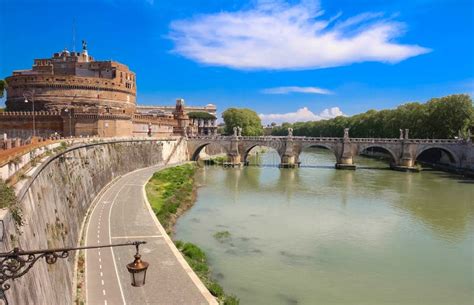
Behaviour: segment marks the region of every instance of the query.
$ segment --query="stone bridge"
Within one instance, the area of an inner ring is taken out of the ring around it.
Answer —
[[[456,168],[474,170],[474,151],[471,141],[459,139],[410,139],[406,137],[394,138],[350,138],[347,130],[343,138],[333,137],[303,137],[288,135],[290,136],[261,136],[257,137],[241,136],[237,133],[232,136],[206,136],[188,137],[188,151],[190,160],[197,160],[202,149],[208,145],[220,145],[228,155],[228,166],[238,166],[247,163],[247,158],[251,149],[257,146],[271,147],[277,151],[281,159],[280,167],[297,167],[300,163],[299,156],[304,149],[310,147],[322,147],[328,149],[336,156],[336,168],[345,169],[355,169],[354,158],[372,148],[382,150],[391,156],[391,167],[400,170],[415,170],[415,161],[424,151],[435,149],[443,151],[448,157],[451,165]]]

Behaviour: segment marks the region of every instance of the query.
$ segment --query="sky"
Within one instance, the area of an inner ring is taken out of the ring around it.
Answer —
[[[74,0],[0,0],[0,79],[9,76],[13,70],[30,68],[34,58],[46,58],[63,49],[80,51],[82,39],[87,41],[89,54],[100,60],[115,60],[125,64],[137,75],[137,103],[145,105],[173,105],[177,98],[184,98],[187,105],[216,104],[220,113],[230,107],[245,107],[255,110],[265,123],[317,120],[342,115],[351,115],[373,109],[393,108],[408,101],[426,102],[429,98],[461,93],[474,94],[474,0],[226,0]],[[75,47],[73,43],[73,27],[76,33]]]

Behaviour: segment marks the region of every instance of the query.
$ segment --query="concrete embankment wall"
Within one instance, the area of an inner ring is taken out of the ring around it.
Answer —
[[[2,210],[0,215],[3,219],[5,232],[3,241],[0,245],[0,251],[4,252],[19,246],[22,250],[68,247],[77,247],[81,225],[90,205],[101,189],[118,176],[137,169],[166,162],[173,163],[187,160],[186,142],[175,138],[166,140],[133,139],[81,145],[68,150],[43,162],[28,179],[23,181],[21,190],[18,190],[19,205],[21,208],[23,225],[17,227],[10,212]],[[72,304],[74,259],[77,253],[73,251],[68,259],[58,259],[57,264],[49,265],[41,258],[26,275],[8,283],[12,286],[6,293],[10,304],[18,304],[61,305]]]

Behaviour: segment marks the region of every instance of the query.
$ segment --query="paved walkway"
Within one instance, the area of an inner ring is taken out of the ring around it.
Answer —
[[[86,241],[87,245],[119,243],[136,240],[144,240],[148,243],[139,247],[143,259],[151,264],[147,272],[146,285],[140,288],[132,287],[130,277],[125,265],[133,261],[134,247],[123,247],[87,250],[86,255],[86,291],[87,305],[153,304],[168,305],[191,305],[218,304],[190,268],[158,222],[146,200],[144,190],[144,185],[155,171],[163,167],[155,166],[133,172],[122,177],[114,183],[100,196],[87,224]]]

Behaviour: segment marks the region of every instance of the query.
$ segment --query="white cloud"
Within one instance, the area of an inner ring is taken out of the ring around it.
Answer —
[[[261,93],[270,94],[286,94],[295,92],[298,93],[319,94],[327,95],[329,94],[333,94],[332,92],[326,89],[324,89],[316,87],[305,87],[291,86],[288,86],[284,87],[279,87],[263,89]]]
[[[430,50],[421,46],[397,43],[394,39],[404,35],[406,25],[384,17],[383,13],[363,13],[341,21],[341,13],[331,18],[322,18],[323,12],[317,0],[304,0],[299,3],[292,5],[280,0],[259,0],[253,8],[246,10],[200,15],[190,19],[180,20],[172,22],[170,36],[175,42],[174,52],[203,64],[222,66],[238,69],[314,69],[341,66],[368,61],[392,63],[396,63],[411,57],[430,52]]]
[[[259,114],[263,124],[269,124],[273,122],[278,123],[289,122],[289,123],[309,121],[316,121],[320,120],[333,118],[339,116],[344,116],[344,114],[339,107],[335,107],[324,109],[321,113],[317,114],[314,113],[306,107],[303,107],[294,112],[285,113],[281,114]]]

